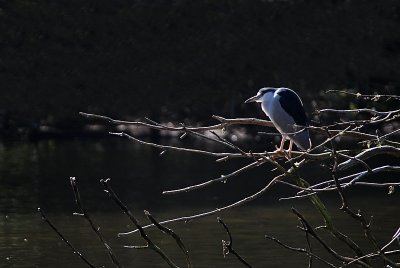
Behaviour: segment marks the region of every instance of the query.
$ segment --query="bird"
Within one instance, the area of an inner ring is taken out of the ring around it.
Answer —
[[[280,154],[284,154],[284,145],[287,138],[290,141],[288,153],[288,157],[291,158],[291,155],[293,143],[295,143],[298,148],[304,151],[309,150],[312,146],[308,129],[308,119],[305,112],[302,101],[297,93],[291,89],[283,87],[278,88],[270,87],[265,87],[260,89],[256,95],[246,100],[245,103],[256,102],[261,103],[261,107],[263,111],[270,119],[282,136],[280,147],[273,153]]]

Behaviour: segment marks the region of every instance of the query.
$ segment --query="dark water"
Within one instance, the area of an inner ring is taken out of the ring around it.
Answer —
[[[37,143],[0,144],[0,267],[86,267],[41,219],[36,210],[40,206],[62,233],[98,267],[113,267],[104,249],[83,218],[71,214],[76,211],[69,181],[70,176],[76,176],[84,204],[114,250],[124,267],[167,267],[160,257],[150,250],[125,249],[122,245],[143,245],[142,239],[137,235],[121,238],[116,237],[117,233],[132,229],[130,222],[108,198],[102,190],[99,179],[110,178],[114,189],[136,214],[142,223],[148,223],[141,211],[148,210],[159,220],[197,213],[228,204],[255,192],[266,184],[274,174],[267,166],[258,168],[235,178],[225,184],[221,183],[199,191],[177,195],[163,196],[160,191],[188,185],[225,174],[247,163],[236,160],[230,163],[215,163],[212,158],[181,153],[168,152],[160,156],[160,151],[133,144],[128,141],[116,138],[110,138],[103,140],[41,141]],[[307,267],[307,258],[300,254],[289,252],[263,237],[267,233],[293,246],[306,247],[304,236],[297,228],[297,219],[289,209],[294,206],[300,211],[316,226],[323,223],[307,200],[277,201],[279,197],[290,195],[292,191],[278,185],[258,200],[239,208],[219,214],[230,228],[234,238],[234,248],[255,267]],[[221,239],[227,239],[225,232],[214,216],[187,223],[177,223],[170,225],[183,239],[191,254],[195,267],[242,267],[233,256],[222,257]],[[373,230],[382,245],[389,240],[399,226],[399,194],[387,195],[387,189],[371,189],[362,188],[351,192],[350,202],[353,207],[362,209],[369,216],[374,215]],[[332,213],[338,227],[359,243],[367,253],[371,249],[359,225],[338,209],[339,200],[335,193],[321,196]],[[148,234],[180,265],[185,266],[185,259],[172,239],[152,229]],[[301,172],[313,181],[325,176],[322,169],[312,166]],[[325,239],[341,253],[349,251],[321,231]],[[206,149],[206,145],[193,142],[192,146]],[[317,252],[324,252],[314,243]]]

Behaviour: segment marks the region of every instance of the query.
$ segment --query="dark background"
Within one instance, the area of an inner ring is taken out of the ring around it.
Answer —
[[[107,135],[108,127],[99,128],[98,134],[93,134],[95,121],[80,117],[78,111],[102,114],[121,119],[142,119],[147,116],[157,121],[205,125],[214,122],[212,114],[228,117],[265,117],[258,105],[242,103],[264,86],[285,86],[295,89],[302,98],[308,115],[316,108],[349,108],[366,107],[384,111],[399,109],[399,101],[366,101],[349,96],[325,93],[327,89],[350,90],[367,94],[400,94],[400,1],[337,1],[175,0],[48,0],[0,0],[0,267],[80,267],[84,265],[43,221],[37,211],[40,206],[68,240],[99,266],[109,265],[108,256],[82,217],[71,216],[77,211],[68,178],[76,177],[84,204],[124,265],[134,264],[140,267],[164,267],[162,260],[151,251],[132,251],[121,247],[128,244],[141,244],[140,239],[122,240],[115,233],[132,229],[129,222],[102,190],[99,180],[111,178],[113,188],[144,225],[147,221],[142,212],[147,209],[159,220],[196,214],[233,203],[260,190],[277,174],[269,165],[261,166],[222,183],[216,183],[199,191],[165,196],[161,192],[199,183],[228,174],[248,164],[247,160],[238,159],[216,163],[214,158],[169,150],[160,156],[161,150],[137,144],[123,138]],[[272,235],[293,246],[306,246],[305,237],[296,227],[299,222],[289,209],[296,206],[315,227],[323,224],[308,200],[277,201],[281,197],[293,196],[297,190],[277,184],[260,198],[242,207],[219,214],[229,226],[235,239],[235,249],[253,265],[259,267],[292,267],[307,266],[307,256],[292,254],[264,238],[265,234]],[[227,239],[226,233],[213,216],[198,221],[170,226],[183,238],[197,267],[233,267],[240,265],[233,256],[221,257],[221,239]],[[372,229],[382,247],[398,229],[399,190],[389,196],[387,188],[360,188],[345,190],[351,207],[362,211],[367,219],[374,215]],[[374,250],[361,228],[339,209],[341,202],[337,193],[324,193],[322,197],[340,229],[369,252]],[[228,129],[226,137],[246,151],[261,152],[274,149],[280,136],[265,135],[242,137],[251,127]],[[225,149],[191,137],[169,139],[152,134],[142,139],[159,138],[158,143],[219,152]],[[311,162],[298,172],[310,183],[331,179],[331,174],[317,162]],[[150,235],[181,265],[185,258],[170,238]],[[398,120],[361,130],[381,136],[399,128]],[[382,165],[398,165],[398,158],[379,156],[366,160],[371,167]],[[394,173],[382,173],[368,181],[381,183],[397,179]],[[338,144],[342,148],[358,150],[364,145],[342,139]],[[275,130],[255,126],[254,132],[271,132]],[[333,122],[348,118],[330,115]],[[289,169],[291,164],[281,160],[284,167]],[[361,165],[348,172],[364,169]],[[98,139],[91,135],[107,136]],[[346,252],[338,245],[338,252]]]
[[[263,86],[286,86],[297,90],[305,102],[308,113],[313,109],[313,100],[326,107],[348,107],[355,104],[323,93],[328,89],[352,89],[364,93],[399,94],[400,79],[400,1],[394,1],[219,1],[122,1],[88,0],[28,1],[0,1],[0,126],[3,133],[18,137],[22,133],[40,132],[40,126],[47,125],[63,130],[80,129],[87,122],[78,115],[79,111],[99,113],[123,119],[131,119],[147,116],[160,121],[208,122],[213,114],[225,116],[263,116],[254,105],[244,105],[243,101],[254,94]]]

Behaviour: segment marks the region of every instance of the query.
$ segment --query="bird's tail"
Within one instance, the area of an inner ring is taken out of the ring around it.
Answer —
[[[290,137],[297,146],[301,149],[305,151],[311,148],[312,145],[311,142],[308,129],[304,129],[304,130]]]

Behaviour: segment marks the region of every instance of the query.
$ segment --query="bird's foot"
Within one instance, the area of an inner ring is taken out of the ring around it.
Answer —
[[[281,148],[276,147],[276,150],[271,153],[271,159],[275,160],[276,159],[283,157],[285,157],[286,156],[285,151],[284,149],[279,149]]]
[[[272,152],[271,157],[274,160],[279,158],[284,157],[288,160],[292,159],[291,158],[291,150],[287,151],[283,149],[279,148],[276,145],[276,150]]]

